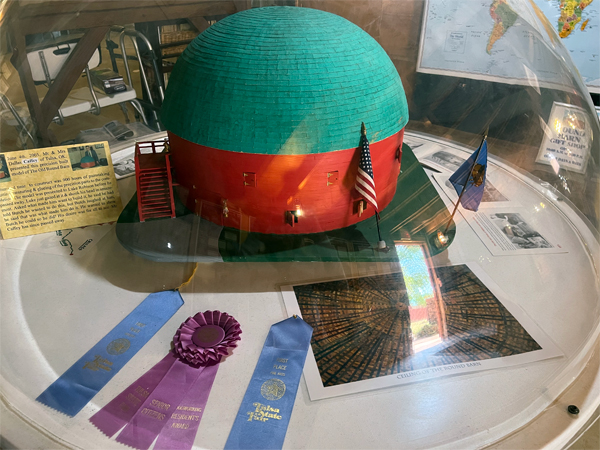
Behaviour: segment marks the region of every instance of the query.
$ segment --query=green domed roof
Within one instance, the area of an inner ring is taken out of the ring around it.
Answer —
[[[378,43],[359,27],[339,16],[318,10],[296,7],[267,7],[247,10],[228,17],[211,26],[189,45],[177,62],[170,78],[161,112],[161,119],[167,130],[191,142],[218,149],[249,153],[272,154],[299,154],[320,153],[358,147],[361,121],[365,123],[370,141],[375,142],[393,135],[405,126],[408,120],[408,109],[400,78],[392,62]]]

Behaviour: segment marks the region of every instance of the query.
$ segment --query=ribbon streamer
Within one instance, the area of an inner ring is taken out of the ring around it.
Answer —
[[[112,436],[125,426],[133,417],[143,403],[164,377],[176,359],[175,354],[169,353],[157,364],[110,402],[96,414],[90,418],[90,422],[108,436]]]
[[[222,357],[228,355],[228,349],[236,347],[241,333],[239,323],[230,315],[216,311],[206,311],[189,318],[178,328],[173,340],[174,348],[165,358],[92,417],[90,421],[106,435],[112,436],[125,425],[124,430],[117,436],[117,441],[141,450],[148,449],[158,435],[158,440],[154,448],[158,450],[185,450],[191,448]]]
[[[204,369],[194,384],[190,388],[189,393],[196,393],[188,396],[181,402],[176,411],[167,422],[163,430],[159,435],[158,440],[154,447],[154,450],[182,450],[191,448],[197,432],[219,365],[215,364]]]
[[[190,387],[198,378],[204,368],[195,368],[180,361],[176,360],[160,383],[144,402],[131,420],[117,438],[117,442],[125,444],[138,449],[148,449],[163,428],[167,420],[174,413]]]
[[[173,315],[184,303],[178,291],[166,291],[151,294],[101,340],[42,393],[37,397],[37,401],[72,417],[80,411],[148,341]]]
[[[262,351],[225,446],[225,450],[246,449],[281,449],[283,445],[313,330],[311,326],[298,317],[294,316],[272,326],[267,337]]]

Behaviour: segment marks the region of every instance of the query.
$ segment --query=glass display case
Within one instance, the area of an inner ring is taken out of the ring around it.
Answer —
[[[216,1],[181,2],[10,2],[0,14],[2,41],[0,164],[0,334],[0,383],[3,443],[19,448],[233,448],[567,448],[597,416],[600,405],[600,244],[600,123],[593,103],[598,101],[593,75],[582,80],[563,39],[598,39],[598,5],[594,2],[561,2],[555,18],[535,0],[494,0],[478,2],[352,0]],[[70,178],[59,181],[19,169],[41,165],[54,154]],[[36,217],[65,207],[67,227],[35,228]],[[86,222],[68,221],[69,210],[87,202],[114,215],[91,214]],[[96,79],[110,81],[109,94]],[[181,33],[167,43],[165,32]]]

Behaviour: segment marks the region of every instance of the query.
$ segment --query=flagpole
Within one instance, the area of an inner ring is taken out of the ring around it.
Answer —
[[[486,130],[485,134],[482,140],[478,149],[472,165],[469,170],[469,174],[465,183],[462,189],[453,211],[450,217],[445,229],[442,234],[445,235],[448,230],[457,211],[459,205],[464,193],[465,193],[468,182],[474,167],[477,162],[480,152],[482,148],[483,144],[487,138],[488,130]]]
[[[364,200],[366,206],[367,201],[372,204],[375,210],[375,215],[378,237],[378,241],[377,246],[379,250],[388,251],[387,243],[382,239],[379,224],[380,218],[377,205],[375,188],[369,146],[365,124],[362,121],[361,126],[361,145],[363,148],[360,157],[357,178],[355,185],[355,189],[366,199],[360,201],[359,206],[359,214],[361,214],[363,209],[363,202]],[[372,191],[368,193],[358,186],[360,176],[362,171],[362,179],[361,183],[366,187],[367,191]]]
[[[379,241],[378,242],[378,248],[383,250],[387,248],[387,244],[382,240],[380,231],[380,227],[379,223],[380,217],[378,212],[377,210],[375,216],[376,218],[376,222],[378,234]]]

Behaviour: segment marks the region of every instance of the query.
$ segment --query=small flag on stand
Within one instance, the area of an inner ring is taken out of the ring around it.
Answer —
[[[459,197],[460,203],[466,210],[477,211],[481,202],[484,190],[487,166],[487,142],[485,136],[480,147],[472,154],[450,178],[449,180],[453,185]]]
[[[361,152],[355,188],[365,199],[369,203],[378,211],[378,207],[376,198],[375,183],[374,184],[372,165],[369,144],[366,134],[366,128],[363,122],[361,125]]]
[[[386,242],[382,240],[379,227],[379,217],[375,184],[373,174],[371,156],[369,146],[369,142],[367,138],[365,125],[362,122],[361,127],[361,152],[357,176],[355,184],[355,188],[358,193],[364,197],[366,201],[374,207],[376,214],[377,228],[379,240],[378,244],[378,248],[383,249],[387,248]]]
[[[453,211],[449,219],[444,231],[438,231],[434,241],[435,246],[441,249],[449,244],[450,241],[447,233],[459,204],[464,208],[473,211],[477,211],[482,199],[485,185],[487,166],[487,130],[478,148],[459,168],[449,179],[459,196]]]

